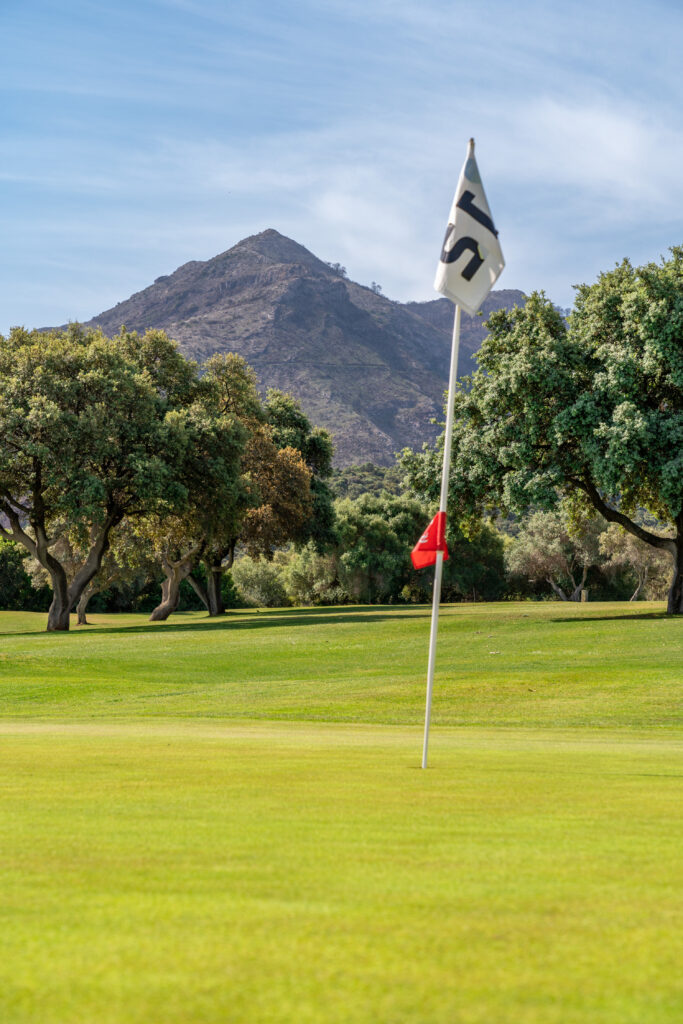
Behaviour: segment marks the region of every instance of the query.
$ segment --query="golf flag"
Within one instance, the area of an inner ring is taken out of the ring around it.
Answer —
[[[443,551],[443,561],[448,560],[449,556],[445,538],[446,522],[446,512],[439,511],[434,517],[411,553],[411,559],[415,569],[419,569],[436,564],[436,551]]]
[[[410,555],[415,569],[434,564],[435,569],[430,633],[422,769],[427,767],[430,722],[435,666],[443,563],[448,557],[445,539],[446,513],[448,496],[461,315],[461,309],[474,316],[504,268],[504,260],[474,155],[474,140],[470,138],[465,164],[461,172],[450,214],[435,281],[435,289],[455,303],[449,382],[447,396],[443,459],[439,511]]]
[[[474,316],[503,270],[505,263],[474,155],[474,141],[470,140],[466,160],[461,172],[451,209],[434,285],[435,289]]]

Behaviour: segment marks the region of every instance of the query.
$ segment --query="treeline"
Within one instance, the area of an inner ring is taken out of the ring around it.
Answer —
[[[49,590],[48,630],[67,630],[74,609],[84,622],[88,603],[104,591],[132,594],[135,601],[153,584],[162,587],[150,617],[163,620],[181,605],[183,587],[189,587],[212,616],[222,614],[229,585],[224,578],[239,548],[252,556],[267,556],[288,543],[326,548],[335,539],[332,494],[325,482],[331,471],[332,444],[327,432],[313,428],[293,398],[273,390],[262,400],[253,372],[238,355],[213,356],[200,371],[161,330],[142,335],[124,330],[112,338],[74,324],[64,331],[39,332],[16,329],[0,341],[0,535],[7,543],[1,552],[5,571],[17,566],[16,545],[30,558],[27,568],[41,603]],[[32,605],[24,581],[16,576],[5,592],[20,606]]]
[[[579,601],[590,597],[595,600],[664,599],[670,582],[670,559],[595,516],[575,524],[562,508],[552,512],[534,511],[519,520],[469,522],[467,535],[450,523],[446,534],[450,556],[444,567],[442,595],[446,602],[512,600],[519,599]],[[232,574],[238,599],[255,606],[308,605],[358,603],[421,603],[431,601],[433,570],[413,571],[409,553],[433,510],[409,495],[395,495],[381,491],[335,501],[336,541],[323,553],[310,544],[278,551],[272,560],[244,556],[236,561]]]
[[[217,559],[184,557],[183,568],[190,570],[181,578],[173,608],[164,608],[165,617],[175,610],[205,609],[213,614],[243,606],[327,605],[357,603],[422,603],[431,600],[432,570],[414,572],[408,555],[433,510],[407,493],[392,493],[384,487],[385,477],[393,487],[400,478],[399,468],[366,465],[333,472],[331,482],[335,492],[344,491],[343,482],[365,476],[374,490],[331,502],[331,494],[323,492],[326,523],[324,532],[308,523],[308,540],[302,530],[297,541],[281,542],[285,534],[261,536],[261,545],[253,545],[247,525],[217,569]],[[575,522],[563,508],[551,512],[534,511],[521,518],[469,523],[467,535],[450,523],[447,536],[450,557],[444,568],[443,599],[450,602],[528,599],[595,600],[661,599],[666,596],[670,574],[669,558],[596,516]],[[86,610],[149,612],[159,618],[159,592],[168,577],[148,534],[124,526],[78,605],[79,622],[86,623]],[[3,607],[48,610],[52,594],[41,564],[26,559],[14,542],[0,542],[0,593]],[[298,424],[299,434],[288,438],[304,449],[315,433],[292,399],[273,392],[263,407],[271,418]],[[256,505],[260,519],[274,513]],[[176,547],[177,564],[184,556]]]
[[[431,572],[412,570],[409,553],[433,514],[438,496],[442,440],[417,452],[406,450],[393,468],[364,465],[333,471],[331,437],[311,424],[294,398],[272,389],[262,398],[253,371],[238,355],[215,355],[199,368],[162,331],[122,332],[112,338],[74,324],[64,331],[14,331],[0,341],[0,605],[48,611],[48,630],[68,630],[72,611],[85,623],[88,608],[148,611],[155,621],[186,607],[203,607],[213,616],[234,605],[424,602],[431,597]],[[667,265],[635,271],[626,264],[581,293],[569,325],[543,296],[532,295],[522,309],[493,314],[480,356],[481,369],[459,387],[447,538],[451,556],[444,569],[443,600],[556,599],[662,597],[668,588],[669,611],[683,609],[683,475],[676,432],[683,423],[680,349],[664,312],[679,302],[683,278],[683,249]]]

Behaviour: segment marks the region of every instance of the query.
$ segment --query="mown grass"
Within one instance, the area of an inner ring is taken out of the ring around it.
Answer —
[[[380,607],[233,613],[216,623],[195,612],[175,617],[163,624],[148,624],[142,616],[93,616],[94,626],[59,635],[43,633],[44,616],[8,612],[0,616],[0,715],[72,718],[145,716],[234,717],[360,722],[383,724],[419,724],[423,714],[429,608]],[[683,653],[683,621],[664,616],[662,604],[522,604],[448,606],[441,614],[434,724],[627,727],[664,726],[680,723]]]
[[[680,729],[682,623],[662,617],[661,606],[564,605],[455,606],[443,614],[429,771],[419,770],[428,620],[427,609],[342,609],[234,614],[218,626],[191,614],[154,627],[135,617],[95,617],[98,626],[58,637],[39,633],[41,618],[0,614],[0,779],[0,1020],[5,1024],[309,1024],[676,1024],[683,1018],[683,818],[683,744]]]

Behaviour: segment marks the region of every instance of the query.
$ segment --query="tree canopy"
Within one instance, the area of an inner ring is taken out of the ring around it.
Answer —
[[[233,564],[236,547],[240,543],[250,555],[271,558],[275,549],[289,542],[303,544],[313,537],[321,548],[334,536],[334,514],[330,493],[323,478],[329,474],[332,454],[331,441],[326,431],[313,428],[295,399],[276,390],[271,390],[265,403],[261,400],[255,373],[241,357],[234,354],[214,355],[206,364],[205,380],[221,409],[230,413],[245,431],[246,440],[241,458],[241,471],[245,489],[245,499],[235,514],[225,518],[220,526],[214,523],[213,532],[200,552],[205,568],[206,584],[193,572],[187,577],[211,615],[220,615],[224,610],[221,594],[224,570]]]
[[[479,370],[461,383],[457,395],[449,500],[451,509],[460,518],[493,508],[509,512],[553,508],[564,493],[578,506],[591,506],[610,522],[618,523],[634,536],[671,556],[674,570],[668,602],[669,612],[683,614],[683,247],[677,247],[669,260],[635,269],[627,260],[589,286],[580,286],[568,323],[542,293],[533,293],[523,307],[493,312],[487,323],[489,333],[479,353]],[[402,461],[416,491],[434,499],[437,493],[442,443],[420,453],[405,452]],[[668,535],[648,529],[641,521],[642,508],[670,527]]]
[[[301,542],[307,539],[312,540],[318,551],[322,552],[336,541],[333,495],[327,481],[332,473],[333,442],[326,429],[312,426],[297,400],[291,396],[276,389],[268,389],[265,407],[267,421],[271,428],[273,441],[279,449],[291,448],[299,452],[311,474],[310,489],[312,508],[305,528],[297,539]]]
[[[47,629],[69,629],[69,613],[99,569],[111,535],[122,519],[184,506],[188,496],[188,454],[206,430],[201,408],[202,387],[195,364],[186,361],[162,331],[149,331],[142,337],[124,330],[111,340],[98,331],[74,325],[65,330],[44,332],[15,329],[0,342],[0,535],[22,544],[49,574],[53,595]],[[78,541],[84,558],[69,577],[53,546],[65,521]]]
[[[533,512],[522,524],[516,537],[509,545],[506,555],[506,563],[511,573],[527,578],[530,582],[544,581],[561,600],[580,601],[585,587],[589,569],[603,561],[600,545],[600,535],[607,526],[597,515],[583,519],[581,523],[572,525],[562,509]]]

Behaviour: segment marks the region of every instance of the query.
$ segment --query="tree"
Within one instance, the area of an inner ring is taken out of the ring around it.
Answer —
[[[111,535],[109,545],[103,557],[99,571],[90,581],[83,591],[76,607],[78,625],[87,625],[87,606],[94,596],[113,587],[131,587],[139,590],[153,575],[157,565],[149,545],[137,535],[133,523],[125,519]],[[66,522],[53,527],[52,551],[62,565],[70,583],[82,564],[85,556],[84,545]],[[44,567],[36,559],[29,559],[30,577],[34,587],[39,589],[47,585],[49,577]],[[86,545],[93,539],[88,536]]]
[[[521,513],[530,507],[548,510],[556,506],[563,492],[578,507],[591,508],[673,559],[674,571],[668,598],[669,613],[683,614],[683,247],[676,247],[670,260],[635,269],[626,260],[591,286],[580,285],[569,325],[542,293],[534,293],[521,308],[494,312],[487,322],[489,333],[480,350],[478,371],[462,383],[456,397],[454,455],[449,496],[451,510],[458,516],[477,514],[486,507]],[[441,444],[429,451],[404,454],[403,464],[418,492],[435,497]],[[673,524],[672,535],[663,536],[638,523],[638,509],[646,509],[660,521]]]
[[[330,603],[334,600],[373,603],[401,600],[401,592],[414,575],[409,554],[424,527],[425,513],[423,506],[411,497],[383,494],[378,495],[364,494],[355,500],[341,499],[335,503],[337,541],[327,555],[300,561],[291,569],[290,578],[293,586],[302,590],[313,569],[323,573],[323,580],[311,581],[309,591],[323,603]]]
[[[317,551],[314,543],[310,541],[298,550],[289,550],[277,552],[274,559],[289,598],[295,605],[330,605],[347,603],[349,597],[340,584],[338,577],[337,557],[332,550],[322,554]]]
[[[224,614],[223,589],[224,572],[233,565],[237,540],[247,511],[258,503],[259,497],[255,479],[254,451],[257,446],[256,436],[263,432],[265,417],[254,371],[243,358],[233,353],[213,355],[206,363],[204,381],[210,388],[218,410],[240,425],[244,433],[244,442],[240,464],[242,489],[239,502],[229,508],[219,507],[211,500],[212,517],[197,549],[190,537],[189,555],[184,562],[187,579],[212,617]],[[195,571],[200,560],[204,566],[204,574]]]
[[[344,266],[337,262],[328,262],[326,265],[338,275],[343,278],[347,278],[347,271]]]
[[[325,431],[314,431],[295,400],[272,391],[276,423],[269,422],[270,408],[261,401],[254,372],[240,356],[230,354],[215,356],[207,362],[205,380],[212,389],[219,408],[240,423],[247,437],[241,460],[241,469],[245,490],[242,502],[227,516],[217,509],[222,518],[214,517],[211,534],[199,553],[206,569],[206,584],[195,571],[188,574],[189,581],[211,615],[223,615],[222,581],[224,572],[233,566],[237,544],[242,543],[250,556],[271,558],[276,548],[291,541],[304,544],[318,527],[314,525],[316,503],[324,509],[324,498],[318,498],[313,483],[315,471],[328,472],[332,446]]]
[[[8,339],[0,338],[0,511],[3,516],[0,535],[21,544],[47,570],[53,594],[47,625],[48,630],[68,630],[69,614],[100,567],[112,533],[124,518],[181,507],[188,493],[182,474],[195,433],[193,405],[200,387],[195,365],[186,361],[162,331],[148,331],[143,338],[124,329],[113,339],[75,324],[67,330],[44,332],[13,329]],[[84,558],[70,578],[53,547],[64,520],[79,537]]]
[[[336,503],[337,525],[339,540],[335,550],[337,576],[340,584],[350,600],[362,603],[385,602],[398,596],[412,574],[410,552],[424,527],[425,512],[420,503],[410,498],[385,495],[377,497],[367,494],[354,501],[343,499]]]
[[[181,581],[189,577],[203,555],[234,533],[252,499],[243,472],[243,459],[246,446],[249,442],[247,430],[230,408],[211,377],[205,376],[202,381],[202,392],[192,409],[192,442],[187,445],[182,475],[187,495],[183,508],[171,515],[148,517],[144,524],[145,533],[157,554],[164,572],[161,603],[151,612],[150,621],[164,620],[179,606]],[[196,591],[200,582],[195,579],[193,584]]]
[[[289,542],[304,542],[309,536],[309,526],[313,505],[311,490],[311,473],[297,450],[291,447],[276,448],[268,432],[264,431],[255,435],[250,446],[247,465],[251,468],[258,488],[259,504],[247,510],[243,521],[239,539],[251,557],[262,555],[270,561],[275,550]]]
[[[636,586],[629,600],[636,601],[641,594],[654,591],[655,596],[659,597],[663,596],[662,582],[670,571],[670,560],[665,552],[644,543],[615,523],[610,525],[600,538],[600,550],[606,558],[605,569],[609,571],[628,570],[634,577]]]
[[[250,604],[262,607],[280,607],[287,606],[289,602],[281,572],[274,563],[262,558],[253,558],[246,555],[235,562],[232,573],[235,584],[241,597]]]
[[[265,407],[267,421],[271,428],[273,441],[280,450],[289,447],[299,452],[311,475],[310,489],[312,501],[311,513],[297,542],[302,543],[309,539],[313,541],[318,551],[322,552],[336,542],[335,517],[332,492],[327,482],[332,473],[333,444],[329,434],[325,429],[313,427],[297,401],[291,396],[276,389],[268,389]]]
[[[562,601],[580,601],[583,593],[590,568],[602,561],[599,542],[600,535],[604,528],[596,515],[582,522],[580,528],[572,530],[568,517],[558,510],[544,512],[540,511],[533,513],[524,520],[518,533],[506,552],[507,569],[513,574],[527,578],[531,582],[545,581]]]
[[[337,542],[321,553],[312,540],[298,549],[277,553],[276,562],[289,596],[294,603],[312,604],[355,603],[374,603],[399,600],[401,591],[412,573],[410,551],[423,527],[424,511],[417,501],[404,497],[365,494],[355,500],[343,499],[335,503]]]

